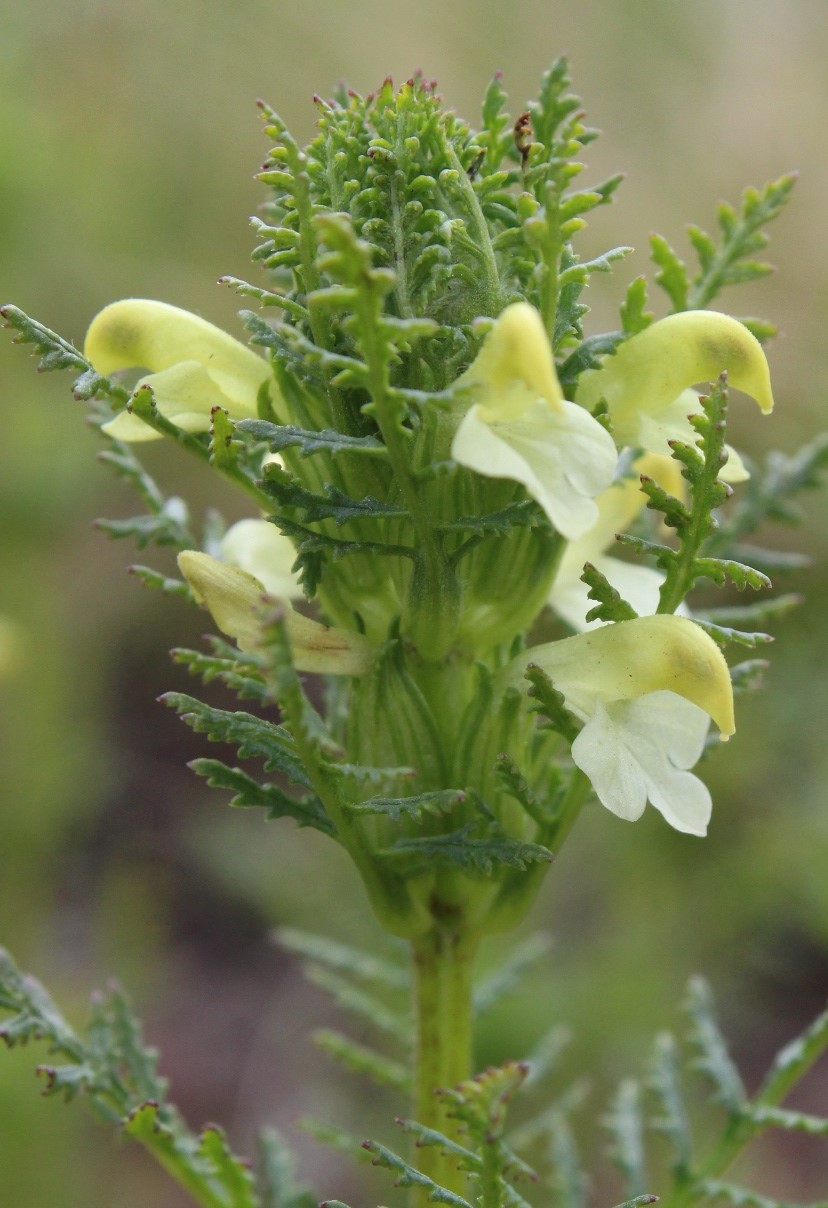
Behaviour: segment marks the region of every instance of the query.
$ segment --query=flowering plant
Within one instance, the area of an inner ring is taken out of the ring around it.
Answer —
[[[723,649],[762,644],[767,602],[740,609],[739,630],[688,597],[700,579],[758,591],[771,583],[732,549],[787,494],[814,481],[820,450],[737,511],[726,500],[750,472],[725,442],[729,390],[749,395],[766,414],[774,407],[765,350],[772,326],[707,309],[722,288],[768,272],[754,257],[794,183],[787,176],[719,211],[720,242],[694,227],[699,272],[692,277],[664,239],[653,239],[653,257],[672,312],[656,321],[641,277],[628,287],[618,332],[586,335],[583,293],[593,274],[610,271],[628,247],[583,262],[572,244],[591,209],[610,203],[620,176],[588,189],[574,188],[589,130],[560,61],[544,77],[539,98],[513,123],[498,78],[486,94],[480,132],[459,121],[420,77],[365,98],[347,92],[319,105],[318,134],[303,151],[271,110],[264,115],[273,146],[259,178],[272,190],[258,225],[268,288],[229,280],[261,309],[242,313],[252,347],[168,303],[132,298],[107,306],[90,324],[83,353],[9,305],[2,315],[49,368],[71,368],[108,445],[107,461],[138,486],[150,512],[117,530],[178,548],[179,580],[139,567],[144,582],[207,608],[218,632],[209,650],[176,653],[199,676],[223,681],[256,711],[223,710],[181,693],[166,698],[192,728],[264,764],[266,778],[206,756],[190,766],[234,801],[324,832],[350,855],[380,924],[411,947],[416,1034],[410,1073],[343,1042],[339,1054],[379,1079],[413,1087],[417,1162],[366,1142],[418,1203],[524,1205],[513,1180],[535,1176],[503,1138],[503,1109],[530,1069],[517,1062],[472,1078],[473,960],[482,937],[520,922],[584,805],[593,797],[621,820],[639,819],[648,802],[678,831],[704,836],[712,813],[711,794],[694,770],[709,744],[711,721],[723,740],[735,730],[734,691],[756,681],[757,661],[728,666]],[[7,961],[0,998],[7,1040],[44,1034],[68,1062],[50,1071],[53,1089],[84,1090],[151,1149],[200,1204],[300,1208],[316,1199],[280,1180],[273,1137],[257,1181],[214,1128],[194,1139],[170,1104],[116,997],[97,1012],[94,1053]],[[753,1135],[768,1125],[825,1131],[824,1122],[779,1109],[780,1098],[828,1040],[826,1018],[778,1062],[752,1102],[726,1056],[704,990],[692,991],[697,1046],[729,1114],[722,1142],[701,1160],[692,1159],[672,1047],[660,1050],[657,1092],[675,1153],[657,1189],[639,1158],[640,1109],[624,1091],[612,1120],[628,1199],[659,1189],[671,1205],[750,1195],[718,1178]],[[246,492],[256,513],[220,532],[212,521],[197,541],[180,501],[166,500],[136,458],[135,448],[165,437]],[[560,1110],[531,1133],[551,1132],[561,1203],[582,1203]],[[605,553],[617,533],[629,557]]]

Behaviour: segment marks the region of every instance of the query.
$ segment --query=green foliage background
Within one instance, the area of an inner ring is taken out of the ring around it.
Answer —
[[[101,305],[128,294],[157,297],[199,312],[240,335],[236,298],[213,283],[222,273],[250,276],[248,218],[263,196],[252,176],[266,149],[252,102],[264,96],[303,141],[312,135],[313,91],[325,92],[342,76],[361,92],[420,67],[439,80],[446,100],[473,121],[492,70],[500,68],[516,114],[553,58],[566,51],[591,121],[606,134],[591,150],[585,184],[621,169],[629,174],[614,203],[593,218],[594,247],[630,242],[641,250],[593,298],[596,331],[611,326],[623,283],[646,268],[647,237],[654,228],[682,247],[684,223],[711,224],[715,203],[797,167],[803,173],[791,208],[770,231],[778,278],[732,296],[735,311],[768,314],[782,329],[769,351],[778,410],[762,424],[748,403],[734,407],[733,444],[754,453],[776,444],[789,451],[826,426],[828,410],[828,242],[825,238],[828,7],[811,0],[527,0],[518,11],[494,0],[336,2],[100,0],[0,0],[0,293],[77,342]],[[196,642],[208,623],[178,603],[145,593],[123,571],[135,552],[89,529],[91,516],[131,514],[132,501],[93,460],[98,447],[64,381],[36,378],[22,350],[0,351],[2,573],[0,608],[21,626],[18,672],[1,685],[0,938],[80,1019],[89,987],[115,974],[131,993],[192,1124],[218,1118],[243,1150],[260,1122],[281,1126],[308,1110],[370,1133],[378,1107],[353,1105],[359,1084],[342,1081],[322,1099],[327,1068],[303,1037],[309,1025],[330,1021],[330,1009],[268,938],[275,924],[297,924],[366,943],[373,926],[353,872],[316,836],[227,811],[182,764],[208,750],[154,699],[161,691],[192,686],[164,651]],[[554,934],[554,948],[525,993],[484,1023],[480,1063],[521,1055],[555,1017],[578,1025],[571,1065],[590,1064],[596,1083],[583,1120],[595,1122],[616,1080],[640,1064],[653,1030],[673,1022],[681,987],[695,969],[711,976],[750,1086],[776,1047],[818,1010],[828,982],[828,747],[824,740],[827,558],[826,497],[810,494],[803,528],[782,540],[816,558],[802,582],[808,603],[779,627],[766,693],[740,701],[737,736],[708,762],[716,806],[710,837],[704,843],[670,831],[652,810],[632,827],[596,807],[586,813],[550,878],[535,920]],[[76,1110],[39,1101],[28,1052],[0,1058],[0,1201],[24,1208],[185,1203],[148,1161]],[[826,1194],[824,1147],[804,1136],[759,1153],[766,1193],[806,1199]],[[244,507],[166,449],[151,450],[161,479],[235,517]],[[348,1197],[348,1185],[310,1142],[299,1140],[304,1156],[318,1165],[320,1192]],[[823,1067],[800,1089],[799,1107],[825,1111],[828,1071]]]

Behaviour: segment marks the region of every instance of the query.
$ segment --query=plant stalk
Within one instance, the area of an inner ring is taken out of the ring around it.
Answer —
[[[472,973],[478,940],[459,928],[438,925],[427,934],[412,941],[414,995],[416,1019],[414,1099],[414,1118],[420,1123],[458,1141],[456,1123],[447,1115],[446,1106],[436,1090],[453,1086],[471,1077],[473,1040]],[[456,1160],[440,1152],[439,1145],[419,1148],[417,1162],[419,1169],[436,1183],[460,1195],[465,1191],[466,1177],[457,1167]],[[429,1202],[424,1188],[413,1188],[411,1208],[421,1208]]]

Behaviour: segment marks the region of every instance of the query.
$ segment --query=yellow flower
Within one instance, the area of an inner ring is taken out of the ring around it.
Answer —
[[[261,580],[250,573],[199,551],[184,551],[178,555],[178,563],[198,602],[208,609],[219,629],[237,642],[240,649],[254,652],[261,646],[261,617],[269,601],[272,605],[278,601],[266,589]],[[371,644],[358,633],[328,627],[287,608],[286,622],[295,664],[298,670],[329,674],[359,676],[369,668],[373,652]]]
[[[578,537],[596,521],[597,511],[593,498],[611,483],[617,460],[615,445],[608,433],[583,407],[564,400],[556,373],[551,349],[539,312],[523,301],[505,308],[489,333],[478,356],[457,384],[471,387],[472,405],[457,428],[452,445],[453,459],[487,477],[511,479],[522,484],[540,504],[557,530],[568,539]]]
[[[693,443],[697,438],[687,416],[700,410],[698,395],[688,387],[713,380],[726,370],[730,385],[754,397],[764,414],[773,409],[769,369],[761,345],[744,325],[728,315],[706,310],[680,312],[660,320],[623,343],[597,370],[586,371],[579,380],[577,399],[591,410],[603,397],[609,409],[614,434],[619,447],[630,446],[665,454],[667,441],[675,439]],[[747,476],[742,468],[731,466],[731,482]]]
[[[653,478],[669,492],[679,497],[684,493],[679,464],[671,458],[655,454],[646,454],[635,462],[629,475],[614,483],[597,498],[598,519],[591,529],[565,547],[548,601],[549,605],[576,631],[597,627],[601,621],[586,622],[586,615],[595,605],[589,597],[589,587],[580,579],[584,565],[591,562],[641,617],[656,613],[664,573],[652,567],[625,561],[605,552],[616,536],[626,530],[647,502],[639,483],[641,474]]]
[[[640,817],[648,800],[676,830],[704,836],[711,813],[711,797],[705,785],[689,771],[703,751],[710,718],[718,724],[723,740],[734,731],[732,687],[728,668],[718,647],[698,625],[682,617],[661,615],[640,618],[606,626],[529,650],[510,666],[513,681],[532,663],[542,668],[565,698],[566,706],[585,723],[572,746],[572,760],[588,776],[600,801],[617,816],[630,821]]]
[[[257,418],[257,398],[262,385],[273,380],[268,364],[248,347],[196,315],[163,302],[140,299],[127,299],[110,304],[95,317],[88,331],[83,351],[96,370],[104,375],[127,369],[147,369],[152,372],[140,379],[135,388],[151,387],[159,413],[190,433],[209,430],[212,408],[223,407],[233,419]],[[154,440],[160,435],[127,409],[105,425],[103,430],[117,439],[132,442]]]

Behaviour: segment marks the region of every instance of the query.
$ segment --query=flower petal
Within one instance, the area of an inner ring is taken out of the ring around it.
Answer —
[[[735,730],[732,689],[728,667],[717,645],[695,622],[675,615],[655,615],[606,625],[582,634],[532,648],[512,662],[512,674],[516,679],[530,662],[541,666],[565,697],[568,706],[585,720],[591,716],[599,702],[605,704],[630,700],[666,689],[687,699],[711,716],[725,739]]]
[[[681,312],[660,320],[628,340],[596,370],[587,371],[580,378],[577,400],[590,409],[602,398],[606,400],[619,443],[655,448],[651,434],[649,442],[642,440],[639,431],[639,419],[646,415],[656,421],[675,404],[684,390],[697,383],[711,381],[727,370],[730,385],[751,395],[765,413],[772,411],[773,403],[768,366],[762,346],[743,324],[729,316],[711,310]]]
[[[162,412],[170,417],[175,413],[208,413],[215,402],[199,402],[195,405],[178,405],[174,391],[183,388],[192,402],[195,397],[196,380],[192,375],[186,380],[165,379],[162,372],[187,363],[201,365],[214,393],[218,390],[221,401],[233,418],[255,418],[257,414],[257,396],[262,384],[271,378],[269,366],[259,355],[220,329],[191,313],[159,301],[140,299],[127,299],[109,305],[96,316],[87,333],[84,352],[95,368],[103,375],[126,369],[149,369],[153,375],[143,380],[165,397],[157,401]],[[152,439],[154,434],[143,424],[141,437],[122,435],[123,430],[137,431],[132,424],[116,434],[125,439]]]
[[[712,808],[711,796],[705,785],[688,771],[701,755],[709,723],[707,712],[670,691],[658,691],[634,700],[605,705],[600,702],[571,747],[573,760],[589,778],[600,801],[621,819],[634,820],[640,816],[648,799],[675,829],[700,836],[706,834]]]
[[[233,404],[218,386],[201,363],[194,361],[183,361],[157,373],[145,376],[137,383],[133,395],[146,386],[152,389],[154,402],[159,412],[178,426],[189,432],[209,431],[212,409],[217,406],[230,410]],[[155,439],[161,435],[127,409],[101,427],[107,434],[115,438],[133,443]]]
[[[553,411],[544,400],[538,399],[516,419],[487,422],[482,406],[474,405],[460,423],[452,444],[452,455],[456,461],[488,477],[509,478],[521,483],[541,505],[555,527],[569,540],[578,537],[595,523],[599,513],[592,497],[600,493],[611,481],[617,460],[614,442],[604,428],[579,406],[562,401],[560,411]]]
[[[256,519],[244,519],[229,527],[222,539],[219,550],[222,561],[243,570],[252,575],[261,583],[268,594],[280,599],[302,598],[303,593],[300,583],[292,568],[296,560],[296,550],[292,542],[272,522]]]
[[[549,340],[539,312],[528,303],[519,302],[506,307],[501,313],[486,338],[478,356],[460,380],[481,387],[477,398],[483,412],[482,417],[487,423],[516,418],[531,407],[538,399],[543,399],[553,411],[560,411],[564,400],[557,376]]]
[[[260,581],[246,571],[227,565],[207,554],[196,551],[184,551],[178,555],[178,563],[198,602],[208,608],[218,628],[236,641],[240,649],[255,652],[261,644],[260,616],[268,598]],[[373,651],[371,644],[359,634],[322,625],[289,608],[287,614],[287,626],[297,670],[328,674],[355,676],[363,674],[370,667]]]

